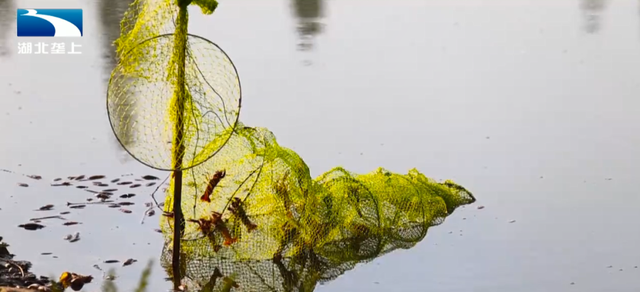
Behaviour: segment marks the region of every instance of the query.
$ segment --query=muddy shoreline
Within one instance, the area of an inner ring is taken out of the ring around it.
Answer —
[[[9,252],[10,245],[2,241],[2,237],[0,235],[0,292],[17,291],[15,292],[28,291],[52,291],[53,286],[51,279],[45,276],[37,276],[28,270],[33,266],[29,261],[19,260],[15,260],[14,255]]]

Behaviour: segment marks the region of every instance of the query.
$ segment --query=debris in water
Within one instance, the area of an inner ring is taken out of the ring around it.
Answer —
[[[126,194],[120,195],[120,198],[130,198],[135,196],[135,194],[131,193]]]
[[[158,232],[156,233],[161,233],[162,235],[162,231],[159,229],[154,229],[154,231]]]
[[[150,182],[146,184],[146,187],[148,187],[152,186],[156,184],[156,182]]]
[[[135,203],[126,201],[124,202],[120,202],[119,205],[122,206],[126,206],[135,205],[133,204]]]
[[[87,198],[86,201],[89,202],[93,201],[93,198]]]
[[[23,187],[28,187],[29,185],[25,183],[18,183],[18,186]]]
[[[110,264],[115,263],[119,263],[119,260],[105,260],[104,263]]]
[[[132,211],[127,209],[121,208],[120,211],[127,214],[132,213]]]
[[[104,192],[115,192],[118,190],[114,188],[110,188],[112,189],[106,189],[102,191]]]
[[[58,215],[52,215],[54,216],[49,216],[37,218],[34,218],[30,219],[30,221],[39,222],[42,220],[49,219],[57,219],[66,220],[66,219]]]
[[[48,255],[52,255],[52,253],[50,252],[44,252],[42,253],[40,254],[42,255],[46,255],[44,256]]]
[[[151,217],[155,215],[155,210],[152,209],[148,211],[147,214],[148,217]]]
[[[70,240],[69,238],[69,242],[71,243],[76,242],[80,240],[80,233],[78,232],[76,232]]]
[[[87,179],[90,180],[96,180],[105,178],[105,176],[103,175],[93,175],[95,176],[91,176]]]
[[[81,175],[77,177],[75,177],[75,179],[76,180],[81,180],[85,178],[85,175]],[[73,180],[74,178],[72,178],[70,177],[69,179]]]
[[[82,209],[86,207],[86,205],[82,204],[78,204],[80,205],[73,205],[69,206],[69,208],[76,209]]]
[[[513,220],[509,221],[509,223],[515,223],[516,221],[517,220]]]
[[[111,180],[111,183],[116,183],[121,180],[118,178]]]
[[[131,259],[127,259],[123,264],[123,268],[124,266],[128,266],[138,261],[132,258],[129,258]]]
[[[59,215],[66,215],[71,213],[68,211],[64,211],[59,213],[61,214]]]
[[[82,223],[74,221],[68,221],[64,223],[63,224],[63,225],[68,226],[80,224],[82,224]]]
[[[480,210],[485,208],[485,206],[479,206],[476,208]]]
[[[27,175],[27,177],[37,180],[43,179],[42,178],[42,176],[36,175]]]
[[[107,193],[101,192],[96,195],[96,197],[100,199],[104,199],[105,200],[110,198],[112,194],[111,193]]]
[[[604,180],[610,181],[613,179],[611,178],[607,178]]]
[[[27,224],[22,224],[17,227],[19,227],[23,228],[27,230],[37,230],[46,227],[40,224],[34,223],[25,223]]]
[[[63,183],[55,184],[51,184],[51,186],[69,186],[72,184],[69,182],[61,182]]]
[[[110,185],[103,183],[101,183],[96,185],[99,187],[107,187]]]
[[[133,183],[130,181],[121,181],[123,182],[118,182],[117,185],[128,185]]]
[[[147,180],[159,180],[159,178],[152,175],[146,175],[141,177],[144,179]]]
[[[74,237],[73,236],[72,234],[69,234],[67,235],[62,239],[66,240],[70,240]]]
[[[43,206],[36,210],[37,211],[48,211],[53,209],[54,205],[53,204],[50,204]]]
[[[76,186],[76,188],[81,189],[85,189],[89,187],[85,186],[79,185],[80,186]]]
[[[57,178],[52,181],[56,182],[62,180],[62,178]]]
[[[119,208],[122,206],[118,205],[120,204],[114,203],[107,206],[110,208]]]
[[[142,186],[139,184],[134,184],[129,187],[131,188],[136,188]]]

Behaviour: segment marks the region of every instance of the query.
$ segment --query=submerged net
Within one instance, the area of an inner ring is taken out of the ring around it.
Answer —
[[[426,177],[414,169],[404,175],[391,173],[381,168],[367,174],[356,174],[337,167],[315,179],[311,178],[308,167],[296,153],[277,144],[274,135],[266,129],[246,127],[238,122],[240,103],[240,89],[239,80],[232,63],[220,48],[205,39],[187,34],[185,28],[172,35],[178,6],[168,0],[136,0],[127,12],[122,23],[122,35],[116,42],[119,64],[112,74],[108,95],[109,116],[114,132],[127,151],[144,164],[158,169],[173,170],[176,147],[183,147],[185,156],[183,160],[182,211],[188,221],[182,239],[181,274],[191,290],[224,291],[233,283],[242,291],[312,291],[317,284],[333,279],[358,263],[367,261],[398,248],[409,248],[424,238],[429,227],[439,224],[458,207],[476,201],[470,192],[450,181],[440,183]],[[163,256],[163,263],[171,276],[170,258],[173,229],[172,216],[163,216],[161,224],[167,243]],[[176,47],[185,37],[187,42],[184,85],[176,81]],[[175,144],[175,111],[185,115],[184,138]],[[169,215],[173,210],[173,181],[166,191],[165,210]],[[176,102],[176,86],[185,86],[185,103]],[[179,23],[186,20],[186,12],[178,17]],[[212,0],[198,0],[199,4],[216,2]]]
[[[238,119],[241,99],[240,84],[236,69],[230,59],[218,46],[203,38],[192,35],[183,35],[187,40],[185,68],[185,85],[178,85],[176,75],[179,64],[173,47],[180,34],[173,34],[177,13],[177,6],[170,0],[138,0],[131,5],[122,22],[120,38],[116,41],[118,64],[112,73],[107,96],[108,113],[113,130],[123,147],[140,162],[156,169],[175,170],[173,159],[176,147],[183,147],[182,170],[195,166],[210,158],[224,145],[230,133],[224,129],[233,128]],[[184,114],[184,136],[176,144],[174,127],[177,119],[176,112]],[[177,86],[184,86],[186,90],[185,102],[179,105],[175,90]],[[220,138],[217,145],[210,144],[215,138]]]
[[[203,230],[200,223],[188,222],[182,244],[185,260],[186,275],[192,286],[205,287],[216,268],[223,275],[236,274],[236,282],[248,291],[312,291],[316,283],[331,280],[361,262],[365,262],[398,248],[410,248],[423,239],[429,227],[439,224],[458,207],[476,201],[469,191],[450,181],[439,183],[413,169],[404,175],[392,173],[380,168],[368,174],[358,175],[339,168],[334,168],[315,179],[311,178],[306,163],[294,152],[278,145],[272,133],[263,128],[252,128],[239,125],[227,143],[215,157],[198,166],[185,171],[182,208],[187,219],[211,218],[213,212],[219,212],[230,235],[226,239],[221,229]],[[215,186],[207,203],[202,197],[215,171],[225,171],[225,175]],[[172,236],[173,218],[163,217],[161,224],[169,242]],[[169,186],[165,205],[166,211],[171,211],[173,185]],[[238,198],[247,218],[233,210],[233,198]],[[165,251],[165,257],[170,254],[170,244]],[[226,246],[224,241],[238,240]],[[256,228],[249,232],[253,224]],[[217,285],[224,282],[220,278]]]

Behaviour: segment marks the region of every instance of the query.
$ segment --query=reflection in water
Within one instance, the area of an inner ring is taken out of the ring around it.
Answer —
[[[103,36],[101,39],[103,47],[103,56],[105,81],[108,79],[117,62],[116,59],[115,48],[112,43],[120,36],[120,22],[123,17],[124,13],[129,6],[132,0],[99,0],[99,7],[100,25]],[[122,148],[115,135],[111,135],[111,140],[119,146],[116,148],[121,150],[119,154],[122,162],[131,161],[131,156]],[[119,130],[118,133],[125,133],[120,138],[122,143],[129,144],[133,142],[132,133],[127,133],[123,130]],[[130,111],[122,110],[122,116],[116,118],[123,120],[134,120]],[[120,108],[136,108],[128,104]],[[134,127],[124,127],[129,131]]]
[[[273,134],[266,129],[246,127],[239,125],[225,146],[214,158],[184,172],[183,209],[187,223],[182,243],[181,269],[182,283],[194,291],[230,291],[219,288],[225,285],[237,286],[239,291],[313,291],[317,284],[330,281],[356,266],[399,248],[406,249],[411,248],[426,236],[428,228],[439,224],[458,207],[475,202],[475,198],[464,188],[450,181],[440,183],[426,177],[414,169],[403,175],[389,172],[381,168],[365,175],[354,174],[338,166],[315,179],[311,179],[308,167],[296,153],[278,145]],[[173,274],[171,260],[173,218],[167,215],[161,223],[166,242],[160,261],[171,279]],[[172,184],[167,190],[165,212],[172,212]],[[214,172],[225,170],[225,175],[214,183],[208,183]]]
[[[313,38],[321,32],[323,24],[320,21],[323,16],[323,0],[292,0],[293,9],[298,22],[297,27],[297,31],[301,40],[298,46],[300,50],[306,51],[313,49]]]
[[[599,31],[601,24],[601,13],[605,8],[607,0],[581,0],[581,8],[583,12],[585,19],[585,31],[589,33],[595,33]]]
[[[0,0],[0,57],[3,57],[9,55],[11,51],[9,48],[10,44],[7,43],[7,39],[13,26],[14,21],[16,14],[16,8],[14,4],[13,0]]]

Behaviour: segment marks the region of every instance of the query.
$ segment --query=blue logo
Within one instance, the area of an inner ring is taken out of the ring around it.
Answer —
[[[17,37],[81,37],[83,34],[83,24],[82,9],[17,9]]]

